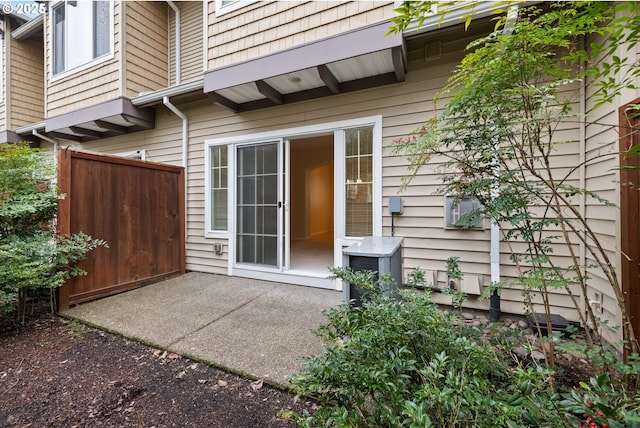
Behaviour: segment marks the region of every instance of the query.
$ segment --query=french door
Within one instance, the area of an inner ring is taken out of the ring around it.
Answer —
[[[236,252],[235,256],[236,264],[251,268],[282,270],[286,267],[287,237],[287,221],[285,225],[285,212],[287,196],[285,186],[286,181],[284,151],[284,143],[282,139],[236,146],[236,233]]]

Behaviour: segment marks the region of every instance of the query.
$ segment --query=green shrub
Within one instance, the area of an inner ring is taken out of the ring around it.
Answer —
[[[5,144],[0,147],[0,315],[15,313],[17,317],[24,317],[23,305],[28,292],[40,289],[56,289],[68,278],[84,274],[77,264],[85,254],[100,245],[107,245],[104,241],[94,239],[83,233],[68,236],[55,233],[54,220],[56,215],[58,196],[56,187],[51,183],[51,178],[55,176],[54,166],[46,158],[43,152],[31,148],[26,144]]]
[[[321,407],[312,414],[298,415],[302,426],[370,427],[441,427],[554,426],[562,417],[557,398],[546,384],[551,372],[535,365],[527,369],[509,366],[509,359],[484,342],[468,328],[454,325],[432,302],[429,293],[412,290],[402,290],[400,299],[384,296],[379,285],[389,279],[383,276],[376,282],[370,272],[354,272],[348,269],[334,269],[334,275],[367,289],[368,298],[359,307],[345,303],[328,311],[328,323],[316,332],[326,345],[324,355],[305,358],[305,371],[291,380],[301,394],[317,399]]]

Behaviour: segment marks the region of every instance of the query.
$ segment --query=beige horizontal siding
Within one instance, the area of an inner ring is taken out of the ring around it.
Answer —
[[[345,2],[323,1],[260,1],[221,16],[215,16],[215,8],[210,1],[208,21],[207,69],[212,69],[236,63],[307,43],[368,25],[378,23],[393,16],[394,1],[357,1]]]
[[[202,1],[185,1],[174,3],[179,7],[181,15],[181,83],[185,83],[191,81],[203,78],[203,51],[204,47],[203,42],[203,26],[204,22]],[[169,56],[170,60],[169,75],[170,85],[176,84],[175,61],[175,17],[174,13],[171,9],[169,12]]]
[[[390,153],[393,140],[409,133],[433,115],[432,99],[462,55],[460,51],[444,53],[440,60],[427,62],[419,58],[410,62],[407,82],[394,85],[244,113],[236,114],[215,106],[206,100],[177,105],[189,118],[188,206],[187,269],[223,274],[227,272],[228,244],[225,240],[204,238],[204,140],[211,138],[227,137],[375,115],[383,115],[383,144],[386,148],[383,160],[383,230],[385,235],[391,235],[391,219],[388,213],[388,197],[400,194],[404,201],[405,212],[394,219],[396,235],[405,237],[403,248],[406,273],[416,266],[436,273],[437,286],[446,286],[445,269],[447,257],[458,256],[464,275],[479,277],[485,286],[490,280],[489,247],[490,241],[489,230],[469,231],[444,228],[443,197],[435,194],[441,183],[437,169],[439,160],[423,168],[405,190],[399,194],[403,177],[407,174],[406,159]],[[162,106],[158,106],[157,127],[152,130],[81,145],[86,149],[113,153],[145,148],[150,160],[181,164],[181,121]],[[579,162],[578,131],[574,122],[562,125],[558,137],[572,142],[559,145],[554,155],[555,171],[566,174]],[[616,173],[610,160],[592,163],[585,169],[587,188],[598,190],[617,203]],[[618,215],[615,210],[588,199],[585,209],[595,230],[608,240],[616,242],[616,223]],[[505,279],[516,277],[519,269],[509,258],[512,251],[523,251],[523,243],[514,242],[509,245],[503,241],[500,245],[502,272]],[[521,290],[516,287],[504,289],[502,297],[502,311],[522,313],[523,309]],[[555,311],[573,320],[577,319],[572,302],[560,289],[552,298]],[[587,135],[594,136],[587,141],[591,157],[604,147],[594,140],[617,141],[612,130],[588,130]],[[250,10],[266,12],[266,5],[260,3],[248,9],[229,14],[228,18],[221,17],[218,26],[227,21],[239,22],[241,16]],[[565,246],[555,246],[554,258],[563,263],[571,256]],[[280,19],[278,14],[302,5],[296,2],[292,5],[270,6],[271,14]],[[489,304],[472,296],[467,305],[487,309]],[[607,311],[612,317],[616,313],[609,293],[605,293]],[[598,110],[599,119],[612,121],[610,108]],[[224,254],[216,255],[213,251],[213,242],[224,242]],[[604,290],[601,280],[593,273],[593,287]],[[321,6],[304,3],[308,11]],[[435,300],[444,301],[449,297],[434,295]],[[210,32],[215,25],[210,15]],[[615,245],[606,244],[613,254]],[[573,183],[578,184],[576,171]]]
[[[126,32],[125,39],[126,47],[125,56],[126,96],[132,97],[144,92],[157,90],[168,86],[168,61],[167,46],[168,42],[167,17],[167,5],[163,2],[123,2],[126,13]]]
[[[20,42],[9,36],[10,47],[7,52],[7,60],[9,64],[9,72],[7,78],[8,91],[6,95],[11,106],[11,116],[7,124],[9,129],[19,128],[28,124],[44,120],[44,72],[43,45],[42,41],[27,40]]]
[[[121,46],[119,42],[120,20],[122,3],[114,0],[114,35],[113,58],[83,70],[78,71],[62,78],[51,77],[52,53],[50,30],[51,15],[46,13],[44,22],[45,40],[46,84],[45,113],[46,117],[51,117],[89,106],[121,96],[120,73],[119,59]]]

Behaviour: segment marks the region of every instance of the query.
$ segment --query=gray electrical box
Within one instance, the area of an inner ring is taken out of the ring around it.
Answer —
[[[394,214],[402,214],[403,212],[403,201],[401,197],[397,196],[394,196],[389,198],[389,213],[393,215]]]
[[[368,270],[377,272],[379,274],[390,273],[395,280],[397,284],[385,284],[384,294],[394,294],[396,290],[402,283],[402,246],[403,238],[399,237],[368,237],[360,241],[353,244],[343,250],[343,265],[349,267],[355,271]],[[360,306],[364,294],[362,289],[354,285],[345,283],[343,286],[343,296],[345,302],[353,300],[355,305]]]

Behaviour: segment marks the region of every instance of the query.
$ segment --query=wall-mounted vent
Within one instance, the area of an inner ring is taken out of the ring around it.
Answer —
[[[483,217],[478,211],[481,207],[481,205],[477,199],[469,197],[457,195],[447,195],[445,198],[445,224],[447,228],[455,228],[478,229],[483,227]]]

